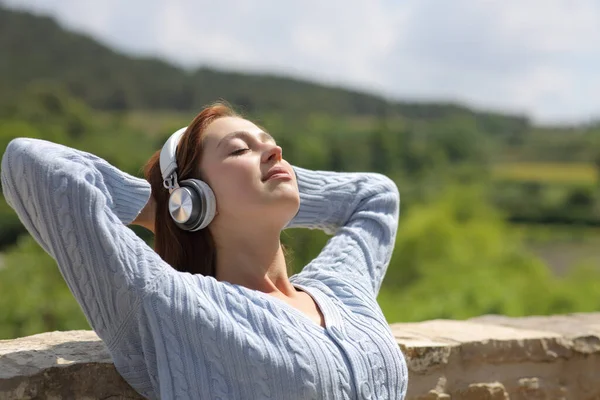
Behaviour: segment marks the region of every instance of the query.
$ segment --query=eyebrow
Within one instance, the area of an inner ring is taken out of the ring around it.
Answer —
[[[235,138],[246,138],[246,139],[250,138],[255,139],[255,135],[252,134],[247,131],[235,131],[228,134],[221,139],[215,148],[219,148],[220,145],[228,140]],[[261,131],[258,135],[259,135],[263,142],[269,141],[276,142],[274,138],[270,134]]]

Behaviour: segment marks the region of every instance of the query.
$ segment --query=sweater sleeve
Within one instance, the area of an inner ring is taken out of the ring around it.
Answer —
[[[379,291],[393,252],[398,224],[400,200],[399,192],[395,183],[384,175],[376,173],[349,173],[325,171],[314,171],[294,166],[300,194],[300,207],[298,212],[286,228],[302,227],[312,229],[320,229],[333,236],[328,241],[320,254],[304,268],[303,272],[327,270],[336,274],[353,275],[358,279],[366,282],[376,296]]]
[[[150,183],[121,171],[95,155],[44,140],[18,137],[10,142],[2,158],[1,179],[4,195],[8,204],[15,210],[23,224],[44,250],[54,258],[69,288],[80,305],[91,326],[110,348],[111,341],[121,325],[136,307],[144,293],[169,266],[126,225],[132,222],[147,202],[151,192]]]

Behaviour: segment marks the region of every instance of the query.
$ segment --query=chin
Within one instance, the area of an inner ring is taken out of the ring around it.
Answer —
[[[288,186],[280,186],[274,190],[269,192],[268,195],[271,199],[271,201],[275,202],[290,203],[295,203],[299,206],[300,199],[298,190],[294,187]]]

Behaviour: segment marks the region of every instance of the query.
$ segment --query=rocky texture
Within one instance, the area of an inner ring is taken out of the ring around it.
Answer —
[[[493,400],[522,399],[600,399],[600,313],[544,317],[509,318],[498,316],[485,316],[465,321],[438,320],[415,323],[391,324],[392,330],[407,358],[410,374],[408,399],[486,399]],[[0,399],[141,399],[117,373],[103,344],[92,331],[71,331],[46,333],[13,340],[0,341]]]
[[[0,340],[0,400],[33,399],[61,400],[66,399],[103,399],[118,400],[142,398],[125,382],[117,372],[103,343],[93,331],[70,331],[45,333],[12,340]]]
[[[392,324],[392,330],[407,358],[410,372],[408,397],[412,399],[512,399],[600,399],[600,313],[542,317],[509,318],[500,316],[484,316],[465,321],[437,320],[415,323]]]

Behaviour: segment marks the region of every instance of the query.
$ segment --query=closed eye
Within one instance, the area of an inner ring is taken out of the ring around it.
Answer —
[[[231,153],[230,155],[235,156],[243,154],[246,150],[251,150],[248,148],[242,148],[244,149],[239,149]]]

